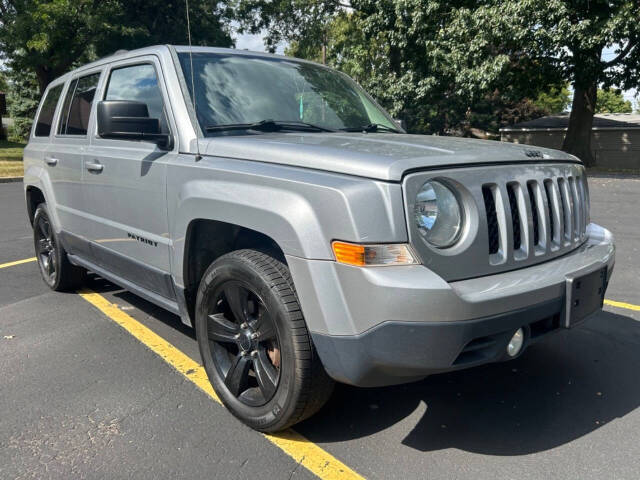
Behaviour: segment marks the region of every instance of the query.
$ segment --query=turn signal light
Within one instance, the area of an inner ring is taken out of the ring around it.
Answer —
[[[349,243],[345,242],[333,241],[332,246],[336,260],[340,263],[356,266],[380,266],[407,265],[420,263],[416,259],[408,245],[402,244],[389,244],[367,245]]]

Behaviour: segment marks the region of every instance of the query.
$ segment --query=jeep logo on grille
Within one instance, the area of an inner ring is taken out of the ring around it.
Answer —
[[[543,158],[543,155],[541,151],[537,150],[525,150],[524,152],[527,157],[532,158]]]

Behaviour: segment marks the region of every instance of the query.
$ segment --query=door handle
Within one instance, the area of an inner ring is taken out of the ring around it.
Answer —
[[[98,173],[102,172],[104,167],[104,165],[100,163],[96,160],[92,161],[94,162],[87,162],[85,165],[86,169],[91,172]]]
[[[46,156],[44,159],[45,163],[50,166],[54,166],[57,165],[58,161],[58,159],[54,157]]]

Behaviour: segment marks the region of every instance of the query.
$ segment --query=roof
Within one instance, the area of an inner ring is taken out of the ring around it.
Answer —
[[[205,52],[229,55],[241,55],[255,57],[261,57],[292,61],[303,63],[310,63],[328,68],[328,67],[307,60],[301,59],[263,52],[257,52],[232,48],[194,46],[190,47],[185,45],[154,45],[133,50],[118,50],[114,54],[103,57],[93,62],[81,66],[53,80],[52,83],[56,82],[60,82],[82,71],[97,67],[112,62],[128,58],[151,54],[159,55],[168,52],[172,49],[179,53],[187,52],[191,50],[194,53],[201,53]]]
[[[542,117],[537,119],[519,123],[500,129],[501,132],[520,131],[542,131],[565,130],[568,128],[569,120],[569,114],[561,114]],[[614,113],[596,114],[593,121],[593,130],[601,130],[640,129],[640,114]]]

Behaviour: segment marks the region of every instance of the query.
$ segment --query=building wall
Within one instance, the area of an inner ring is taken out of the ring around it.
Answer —
[[[595,130],[592,134],[592,150],[596,165],[603,168],[632,169],[636,170],[640,169],[640,129],[629,129],[625,130]],[[501,132],[501,141],[524,144],[557,149],[561,148],[566,131],[559,130],[547,131],[505,131]]]

